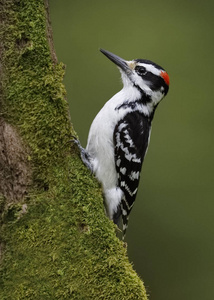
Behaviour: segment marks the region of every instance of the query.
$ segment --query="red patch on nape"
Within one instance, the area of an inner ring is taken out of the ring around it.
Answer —
[[[168,72],[162,71],[161,70],[160,76],[164,79],[165,83],[169,86],[170,81],[169,76],[167,73]]]

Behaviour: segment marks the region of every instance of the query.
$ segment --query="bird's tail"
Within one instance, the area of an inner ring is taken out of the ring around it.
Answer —
[[[122,240],[124,240],[125,239],[126,231],[128,227],[128,221],[129,217],[126,212],[123,208],[123,206],[121,203],[118,207],[117,211],[114,213],[113,218],[113,222],[119,227],[121,217],[122,215]]]
[[[128,215],[123,213],[123,210],[122,212],[122,233],[123,231],[122,236],[122,240],[124,240],[126,235],[126,231],[128,227],[128,223],[129,217]]]
[[[131,210],[131,208],[129,208],[127,202],[125,198],[125,195],[122,200],[121,207],[122,223],[122,231],[123,233],[122,240],[126,239],[125,238],[126,232],[128,227],[129,215],[129,214]]]

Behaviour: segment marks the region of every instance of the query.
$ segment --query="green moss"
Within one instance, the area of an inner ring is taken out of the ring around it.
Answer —
[[[61,64],[53,64],[46,36],[46,17],[43,0],[6,0],[4,6],[4,12],[2,17],[5,21],[1,28],[0,37],[4,39],[3,63],[4,75],[3,79],[4,97],[3,117],[16,127],[28,149],[28,157],[33,170],[33,184],[27,196],[21,203],[12,205],[5,209],[3,215],[3,225],[0,232],[4,247],[4,252],[0,272],[0,300],[30,299],[147,299],[143,284],[129,263],[123,243],[116,237],[115,226],[105,215],[102,196],[100,187],[95,179],[83,165],[70,141],[73,132],[68,115],[68,105],[65,99],[65,91],[62,81],[65,67]],[[1,209],[5,203],[1,198]]]
[[[77,158],[72,159],[66,158],[67,170],[63,172],[56,168],[54,174],[56,181],[51,183],[49,191],[31,195],[27,202],[27,213],[17,220],[10,216],[4,222],[7,229],[2,231],[2,236],[6,244],[6,249],[1,274],[2,285],[5,290],[0,292],[1,299],[134,299],[146,299],[142,283],[130,265],[123,244],[115,235],[115,226],[105,215],[100,189],[93,177],[88,177],[88,172]],[[78,178],[81,173],[81,180]]]
[[[35,180],[41,182],[45,181],[52,165],[63,160],[65,153],[69,151],[69,143],[70,135],[73,134],[68,116],[68,105],[65,99],[65,89],[62,83],[65,68],[62,63],[54,64],[52,60],[46,35],[46,24],[45,20],[46,16],[43,1],[23,1],[8,1],[8,10],[4,12],[4,17],[8,20],[8,24],[2,28],[3,34],[4,48],[8,50],[3,52],[4,56],[3,60],[7,68],[3,83],[5,95],[4,103],[5,113],[5,118],[17,127],[30,148],[31,152],[29,158],[36,167],[34,171]]]

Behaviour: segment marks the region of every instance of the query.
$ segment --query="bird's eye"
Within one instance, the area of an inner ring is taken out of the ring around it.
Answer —
[[[137,66],[135,69],[138,74],[141,75],[146,75],[147,73],[147,72],[146,68],[141,66]]]

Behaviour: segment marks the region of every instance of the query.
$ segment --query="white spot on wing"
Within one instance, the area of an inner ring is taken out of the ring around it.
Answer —
[[[122,131],[123,128],[127,127],[127,124],[125,123],[121,123],[118,127],[118,131]]]
[[[129,176],[129,177],[132,181],[140,179],[139,178],[140,172],[138,171],[139,172],[132,171],[130,175]]]
[[[125,158],[130,161],[132,160],[133,156],[133,154],[129,153],[125,155]]]
[[[121,159],[117,159],[116,163],[117,167],[119,167],[121,162]]]
[[[124,185],[122,186],[124,186],[126,191],[128,192],[130,196],[134,196],[137,192],[138,188],[136,188],[133,192],[130,190],[128,185],[127,184],[126,185],[124,181]]]
[[[141,163],[141,159],[139,158],[135,158],[134,157],[133,162],[140,163]]]
[[[126,130],[124,131],[125,135],[124,137],[126,141],[130,146],[131,147],[133,147],[134,146],[133,141],[130,136],[128,132],[128,130]]]
[[[124,167],[125,168],[120,168],[120,172],[124,175],[126,174],[126,168]]]

